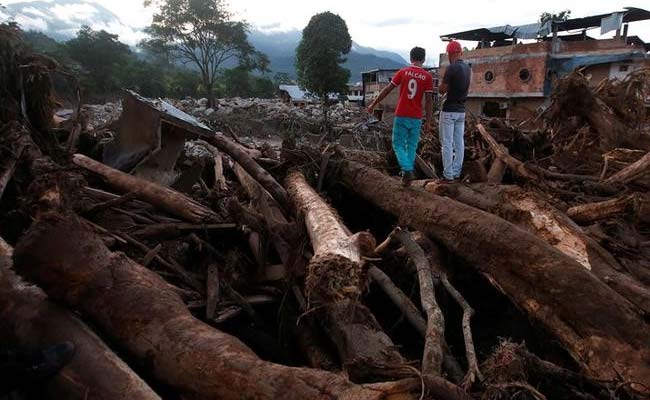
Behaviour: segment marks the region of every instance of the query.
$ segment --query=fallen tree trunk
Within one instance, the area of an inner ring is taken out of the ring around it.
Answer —
[[[180,299],[157,274],[137,264],[121,253],[111,253],[96,236],[84,228],[75,216],[50,214],[42,217],[23,237],[16,249],[15,261],[17,269],[38,283],[53,298],[78,308],[115,339],[117,343],[142,362],[146,362],[155,377],[180,391],[181,395],[196,399],[278,399],[334,398],[341,399],[387,399],[397,384],[355,385],[342,376],[312,369],[287,367],[261,360],[246,346],[237,339],[221,332],[194,318]]]
[[[528,231],[582,265],[597,277],[635,305],[641,314],[650,315],[650,289],[639,282],[627,273],[624,267],[619,264],[614,257],[588,236],[566,215],[555,208],[535,192],[524,190],[516,186],[494,185],[442,185],[427,182],[423,183],[426,190],[434,194],[447,196],[467,205],[492,213]]]
[[[382,372],[389,375],[391,369],[396,370],[403,367],[404,361],[389,337],[385,334],[368,308],[358,301],[364,284],[363,280],[360,236],[356,235],[351,237],[334,210],[328,206],[308,183],[300,172],[291,172],[285,182],[290,197],[299,213],[304,216],[305,224],[311,240],[314,254],[309,264],[306,282],[308,301],[322,305],[325,313],[324,326],[334,341],[344,366],[353,379],[364,379]],[[374,249],[374,239],[366,247]]]
[[[432,270],[422,248],[413,241],[409,232],[404,230],[400,230],[394,235],[404,247],[415,265],[417,270],[418,280],[420,287],[420,296],[423,310],[427,316],[427,326],[425,338],[425,345],[422,366],[422,370],[424,374],[431,374],[440,375],[443,358],[443,350],[445,323],[443,314],[436,301],[432,275]]]
[[[150,400],[161,399],[147,384],[107,347],[105,343],[82,322],[71,313],[48,301],[45,293],[37,287],[26,283],[16,276],[11,267],[11,249],[0,237],[0,318],[3,322],[0,326],[0,341],[4,344],[10,343],[23,350],[34,351],[58,343],[69,341],[75,344],[75,353],[72,359],[44,388],[52,398],[90,400],[135,399]]]
[[[611,217],[616,215],[625,214],[634,203],[635,195],[628,195],[626,196],[617,198],[596,203],[589,203],[571,207],[567,211],[567,215],[577,223],[586,224]]]
[[[101,176],[112,186],[121,191],[127,193],[133,193],[136,198],[147,202],[187,221],[195,223],[199,223],[209,220],[213,220],[217,219],[217,215],[213,211],[184,195],[173,190],[111,168],[101,163],[80,154],[73,155],[73,162],[77,165]]]
[[[626,184],[649,173],[650,173],[650,152],[649,152],[639,160],[623,169],[610,177],[604,181],[605,184],[614,185],[621,185]]]
[[[487,181],[488,183],[499,184],[502,182],[504,176],[507,169],[507,165],[502,159],[497,157],[494,160],[488,172]]]
[[[401,187],[399,182],[371,169],[355,163],[343,161],[340,166],[340,179],[353,191],[382,209],[399,217],[401,223],[419,230],[436,239],[451,251],[463,257],[537,323],[546,328],[561,344],[588,375],[598,379],[609,380],[620,378],[648,385],[650,380],[650,350],[647,346],[647,338],[650,333],[648,326],[630,303],[599,280],[581,265],[531,234],[494,215],[418,189]]]
[[[377,283],[391,300],[400,310],[416,331],[425,339],[427,332],[427,323],[421,313],[406,294],[392,281],[388,275],[375,266],[371,266],[368,271],[369,276]],[[456,383],[460,383],[463,379],[463,372],[457,360],[455,359],[443,337],[443,368],[446,373],[447,377]]]
[[[14,152],[11,156],[5,158],[3,162],[0,166],[0,199],[1,199],[8,184],[14,174],[16,165],[22,154],[25,147],[25,143],[18,143]]]
[[[497,158],[507,165],[514,173],[523,178],[530,181],[537,181],[538,177],[528,170],[524,164],[524,163],[511,156],[506,149],[493,138],[481,123],[477,123],[476,127],[484,140],[489,146]]]
[[[240,146],[229,140],[221,133],[216,134],[204,139],[209,143],[231,156],[235,161],[243,167],[245,171],[251,175],[254,179],[262,185],[285,210],[288,210],[289,202],[287,194],[284,188],[274,179],[272,175],[263,168]]]

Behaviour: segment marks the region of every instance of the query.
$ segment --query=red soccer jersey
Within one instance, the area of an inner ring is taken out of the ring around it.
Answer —
[[[395,115],[399,117],[417,118],[421,119],[423,115],[422,108],[422,100],[425,92],[433,92],[433,79],[431,74],[422,68],[414,65],[399,70],[390,83],[399,88],[400,93]]]

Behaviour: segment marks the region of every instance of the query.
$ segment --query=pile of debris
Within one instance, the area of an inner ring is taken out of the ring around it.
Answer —
[[[168,103],[193,116],[217,130],[237,132],[239,139],[251,145],[259,144],[263,141],[278,143],[285,139],[293,139],[301,143],[319,144],[324,134],[328,134],[327,139],[331,142],[339,142],[349,147],[374,150],[387,150],[386,141],[390,134],[390,129],[385,123],[369,117],[365,110],[355,105],[338,103],[329,107],[327,128],[323,127],[323,107],[318,104],[308,104],[300,107],[287,104],[279,99],[218,99],[213,108],[207,108],[207,99],[196,100],[189,98],[179,101],[165,99]]]
[[[119,120],[113,123],[108,136],[96,141],[79,110],[54,130],[47,67],[36,64],[16,79],[43,84],[0,91],[9,109],[0,114],[0,309],[2,341],[29,350],[64,341],[73,341],[77,350],[71,363],[35,396],[68,399],[157,398],[234,399],[511,399],[642,399],[650,394],[650,281],[647,191],[647,149],[608,150],[603,177],[562,170],[552,137],[565,137],[570,132],[549,134],[546,141],[494,122],[485,125],[478,120],[468,134],[471,171],[464,184],[444,185],[425,179],[407,188],[388,174],[395,162],[384,152],[371,152],[323,142],[321,147],[286,141],[281,150],[252,148],[236,141],[238,132],[223,134],[165,101],[146,99],[131,91],[125,95]],[[2,72],[26,63],[20,43],[8,43],[0,30],[0,50],[13,49],[0,63]],[[435,176],[439,155],[432,143],[417,161],[423,176]],[[576,115],[577,132],[592,121]],[[22,111],[20,98],[29,99]]]

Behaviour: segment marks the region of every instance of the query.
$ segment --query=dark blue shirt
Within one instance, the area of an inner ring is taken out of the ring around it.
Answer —
[[[443,77],[443,83],[448,84],[447,97],[443,107],[443,112],[465,112],[465,102],[467,97],[471,76],[471,71],[468,65],[462,60],[457,60],[448,66]]]

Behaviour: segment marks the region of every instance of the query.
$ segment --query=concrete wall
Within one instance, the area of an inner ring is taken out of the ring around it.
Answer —
[[[534,116],[538,108],[547,101],[543,94],[547,72],[546,63],[550,56],[569,57],[576,55],[607,55],[638,51],[637,47],[625,44],[622,40],[609,39],[588,41],[558,42],[554,47],[550,41],[527,44],[479,49],[465,52],[462,57],[472,68],[472,80],[466,108],[476,115],[483,115],[486,102],[492,102],[497,114],[513,119],[526,120]],[[650,64],[649,59],[630,63],[616,63],[591,66],[585,70],[591,77],[591,82],[595,85],[607,78],[624,78],[627,74]],[[449,63],[447,54],[440,54],[440,76],[441,82]],[[529,74],[528,79],[522,79],[520,73],[525,69]],[[493,75],[491,81],[485,78],[488,71]],[[627,71],[621,71],[619,67],[628,65]]]
[[[465,52],[463,58],[472,68],[472,81],[470,87],[470,97],[484,97],[488,98],[501,97],[543,96],[544,81],[546,72],[546,62],[550,49],[550,43],[544,42],[531,44],[481,49]],[[446,55],[441,55],[441,68],[440,72],[441,82],[449,62]],[[522,80],[519,75],[523,69],[528,70],[529,76],[528,80]],[[489,81],[485,78],[488,72],[492,73],[493,80]]]

